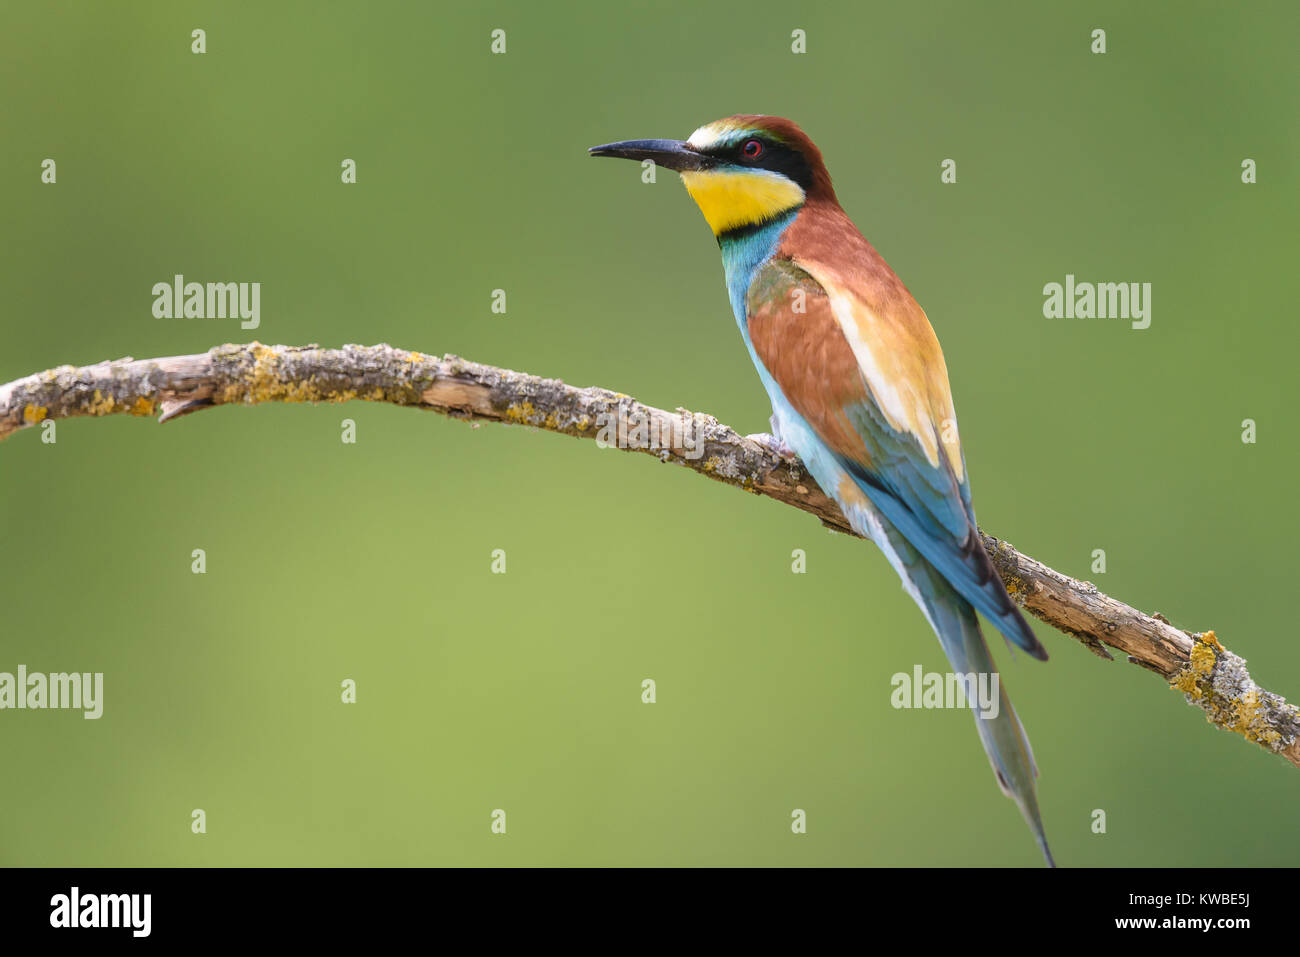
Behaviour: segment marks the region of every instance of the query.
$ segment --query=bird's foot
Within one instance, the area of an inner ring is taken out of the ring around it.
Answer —
[[[745,436],[747,439],[772,452],[784,459],[797,459],[797,453],[787,445],[777,436],[767,433],[756,433]]]

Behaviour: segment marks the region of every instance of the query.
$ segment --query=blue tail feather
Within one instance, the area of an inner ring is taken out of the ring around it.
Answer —
[[[959,594],[931,564],[911,550],[895,530],[891,536],[907,569],[918,600],[929,617],[947,657],[958,674],[997,675],[996,667],[980,628],[975,608]],[[1055,866],[1047,841],[1037,801],[1035,782],[1037,770],[1028,738],[1012,706],[999,676],[998,683],[999,701],[995,716],[985,716],[974,710],[977,729],[1001,790],[1016,802],[1049,866]]]
[[[957,593],[992,622],[1011,644],[1021,648],[1039,660],[1047,660],[1047,652],[1011,599],[983,547],[976,528],[971,524],[967,543],[958,543],[946,532],[938,534],[881,480],[859,464],[841,457],[839,461],[878,510],[925,560],[936,568]]]

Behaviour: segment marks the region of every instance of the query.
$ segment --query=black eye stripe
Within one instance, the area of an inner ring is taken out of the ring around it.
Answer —
[[[806,191],[812,188],[812,172],[802,153],[781,142],[760,136],[748,136],[735,145],[720,151],[720,158],[751,168],[765,169],[785,175],[796,182]],[[746,148],[756,142],[760,148],[756,155],[747,153]]]
[[[796,182],[806,191],[812,188],[812,171],[802,153],[784,143],[759,134],[751,134],[728,145],[718,144],[701,151],[726,163],[753,169],[765,169],[785,175]],[[752,142],[760,143],[761,149],[757,156],[746,156],[745,147]]]

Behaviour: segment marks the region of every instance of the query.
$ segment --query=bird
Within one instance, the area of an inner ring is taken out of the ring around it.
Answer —
[[[956,674],[998,674],[976,613],[984,615],[1012,646],[1042,661],[1049,656],[1011,597],[981,544],[943,351],[925,313],[903,283],[840,206],[819,147],[791,119],[761,114],[737,114],[700,126],[686,140],[650,139],[620,141],[589,148],[589,155],[647,161],[677,173],[714,234],[721,252],[727,295],[742,338],[772,405],[771,433],[754,437],[781,454],[795,453],[817,484],[836,501],[853,530],[877,544],[930,624]],[[999,679],[997,708],[971,709],[999,788],[1016,803],[1049,867],[1053,865],[1034,786],[1038,772],[1028,738]]]

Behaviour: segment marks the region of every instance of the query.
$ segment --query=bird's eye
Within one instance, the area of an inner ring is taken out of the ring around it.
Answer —
[[[742,155],[749,160],[754,160],[761,156],[764,150],[763,144],[758,140],[752,139],[745,142],[742,147]]]

